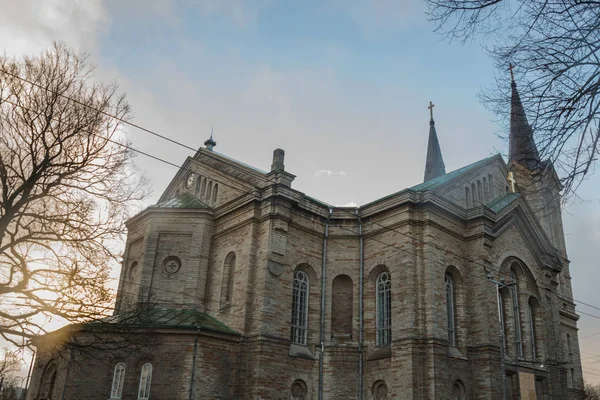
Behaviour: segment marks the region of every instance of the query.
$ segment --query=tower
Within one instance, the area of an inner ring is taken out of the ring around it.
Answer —
[[[515,67],[511,64],[509,68],[511,75],[511,100],[509,146],[509,169],[515,176],[519,192],[526,198],[536,216],[553,245],[561,252],[562,257],[566,257],[566,251],[561,212],[560,194],[562,187],[552,163],[549,159],[545,161],[541,161],[539,153],[533,137],[533,130],[528,122],[525,112],[517,87],[512,70]]]
[[[425,182],[443,175],[446,173],[444,164],[433,117],[433,109],[434,105],[431,101],[429,107],[430,113],[430,119],[429,126],[430,124],[428,144],[424,178],[424,182]]]

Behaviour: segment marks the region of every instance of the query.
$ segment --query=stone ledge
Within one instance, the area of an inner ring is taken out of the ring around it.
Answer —
[[[315,357],[311,352],[306,346],[293,343],[291,344],[290,345],[289,352],[289,356],[303,358],[311,360],[315,360]]]

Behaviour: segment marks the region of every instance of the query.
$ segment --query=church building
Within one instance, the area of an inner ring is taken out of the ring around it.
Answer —
[[[562,188],[551,161],[541,160],[513,78],[508,165],[500,154],[446,173],[431,106],[424,182],[357,207],[333,207],[293,188],[294,175],[285,169],[283,149],[274,150],[271,171],[265,172],[216,152],[212,136],[193,157],[188,157],[157,203],[130,219],[114,315],[105,321],[67,327],[35,339],[37,354],[27,400],[262,399],[272,400],[424,399],[582,399],[583,383],[575,308],[561,216],[560,193]],[[61,341],[76,337],[79,344],[98,336],[120,336],[123,326],[153,340],[135,351],[90,349],[84,354],[71,347],[60,347]],[[127,316],[141,309],[144,318],[133,323]]]

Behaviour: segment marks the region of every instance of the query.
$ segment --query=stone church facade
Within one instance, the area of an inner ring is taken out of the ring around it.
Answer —
[[[27,399],[502,399],[504,387],[509,399],[580,399],[583,383],[575,312],[559,202],[561,188],[551,163],[540,160],[513,80],[509,163],[498,154],[446,174],[432,114],[424,182],[356,208],[333,207],[292,188],[294,175],[285,170],[283,150],[275,150],[271,172],[263,172],[214,151],[212,136],[193,157],[188,158],[156,204],[129,220],[113,325],[126,325],[124,317],[141,304],[149,305],[144,322],[133,327],[155,341],[135,352],[98,350],[92,357],[56,346],[68,336],[84,339],[99,334],[110,335],[111,323],[68,327],[34,340],[38,351]]]

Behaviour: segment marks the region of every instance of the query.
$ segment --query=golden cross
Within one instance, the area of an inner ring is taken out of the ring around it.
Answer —
[[[433,120],[433,107],[435,106],[430,100],[430,104],[428,108],[430,111],[430,119]]]
[[[509,65],[508,69],[510,72],[511,77],[511,81],[514,81],[513,69],[516,67],[511,63],[509,63]]]
[[[509,182],[510,186],[509,185],[510,191],[511,193],[515,193],[515,185],[516,181],[512,172],[508,172],[507,181]]]

